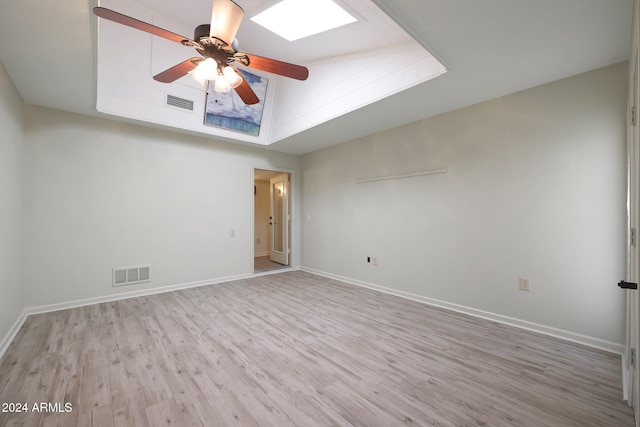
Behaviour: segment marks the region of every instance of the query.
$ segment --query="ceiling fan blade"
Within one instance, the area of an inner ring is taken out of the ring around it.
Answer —
[[[94,7],[93,10],[94,14],[102,18],[142,31],[179,43],[184,44],[183,42],[188,41],[193,41],[188,38],[153,25],[114,11],[103,7]]]
[[[245,104],[250,105],[256,104],[260,101],[255,93],[246,80],[243,78],[241,84],[235,88],[236,92]],[[239,75],[239,71],[234,67],[233,68]]]
[[[184,61],[154,76],[153,79],[160,82],[165,83],[170,83],[182,77],[195,68],[203,59],[195,57]]]
[[[222,40],[230,46],[231,46],[238,30],[244,15],[244,12],[242,8],[232,0],[213,0],[213,5],[210,29],[210,37],[215,37]]]
[[[255,55],[246,53],[236,54],[237,57],[246,56],[249,60],[247,67],[256,69],[296,79],[301,80],[305,80],[308,78],[309,72],[306,67]]]

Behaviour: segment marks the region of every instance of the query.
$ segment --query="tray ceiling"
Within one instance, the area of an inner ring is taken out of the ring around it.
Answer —
[[[526,1],[502,0],[372,0],[374,4],[422,46],[427,47],[447,68],[446,74],[320,123],[307,123],[308,129],[283,137],[267,147],[272,150],[301,154],[376,132],[628,59],[630,48],[633,0],[548,0]],[[88,115],[102,115],[96,110],[98,21],[91,11],[98,1],[70,0],[47,2],[32,0],[10,0],[3,3],[0,19],[0,59],[26,103]],[[345,27],[334,43],[317,43],[313,37],[296,42],[299,48],[282,51],[275,48],[275,35],[251,36],[251,28],[243,28],[239,36],[241,49],[292,62],[308,63],[333,56],[366,54],[366,48],[356,45],[393,38],[393,34],[376,31],[373,35],[359,36],[353,33],[355,25]],[[155,10],[181,27],[187,34],[210,13],[210,3],[197,1],[154,0],[141,7]],[[243,0],[242,5],[249,16],[272,2],[256,0]],[[346,38],[353,44],[348,48],[341,44]],[[172,13],[177,4],[182,10],[180,15]],[[184,60],[184,52],[173,53]],[[347,9],[352,2],[344,0]],[[172,127],[168,123],[156,126]],[[126,54],[125,45],[119,49]]]

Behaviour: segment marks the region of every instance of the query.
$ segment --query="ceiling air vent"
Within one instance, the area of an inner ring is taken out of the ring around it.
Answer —
[[[175,107],[191,111],[193,111],[194,107],[194,101],[167,94],[166,104]]]

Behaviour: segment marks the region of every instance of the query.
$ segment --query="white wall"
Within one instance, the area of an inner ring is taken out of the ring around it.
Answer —
[[[24,309],[22,266],[23,245],[22,241],[23,185],[23,140],[24,102],[9,77],[2,63],[0,63],[0,355],[3,339],[9,333]]]
[[[444,74],[446,70],[442,64],[412,38],[399,45],[375,49],[357,54],[353,53],[305,64],[309,69],[310,78],[302,84],[292,79],[282,79],[279,85],[271,142],[275,142],[370,104]],[[404,64],[404,67],[385,67],[380,64]]]
[[[254,168],[299,170],[299,157],[224,142],[68,113],[39,107],[27,106],[25,160],[26,187],[25,206],[25,298],[27,308],[102,297],[124,292],[211,281],[251,274],[253,260],[251,231],[254,219],[252,209]],[[111,287],[112,268],[151,263],[152,283],[116,288]],[[237,237],[229,237],[233,228]]]
[[[627,63],[621,63],[394,129],[303,156],[303,266],[309,269],[398,293],[542,330],[612,349],[621,349],[624,341],[624,316],[623,293],[615,286],[625,272],[625,119]],[[447,174],[356,184],[357,179],[394,175],[448,167]],[[530,279],[530,292],[518,291],[518,277]],[[366,256],[379,257],[378,267],[366,263]]]

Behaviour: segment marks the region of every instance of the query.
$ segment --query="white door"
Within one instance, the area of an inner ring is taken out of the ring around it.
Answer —
[[[270,257],[272,261],[285,265],[289,265],[289,224],[290,220],[289,207],[289,174],[282,174],[270,179],[270,210],[271,240]]]
[[[638,8],[640,1],[636,0],[635,4],[632,49],[630,61],[630,82],[629,86],[627,156],[627,217],[628,227],[627,250],[627,266],[626,281],[638,284],[639,274],[639,263],[637,247],[638,210],[639,190],[640,154],[639,150],[640,136],[637,121],[637,113],[639,102],[638,80],[640,35],[639,27],[640,21]],[[638,345],[640,341],[640,325],[639,321],[640,305],[639,290],[623,290],[626,294],[626,353],[623,358],[623,390],[625,400],[634,408],[636,415],[636,426],[640,427],[640,369],[638,369]]]

